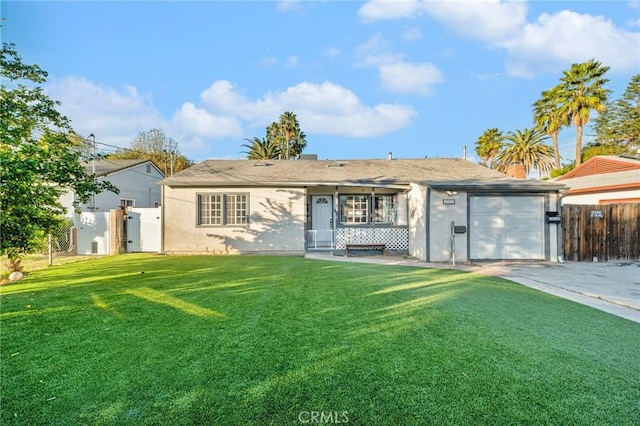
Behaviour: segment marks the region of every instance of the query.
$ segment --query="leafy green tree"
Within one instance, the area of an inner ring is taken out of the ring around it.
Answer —
[[[19,269],[19,258],[35,248],[38,236],[55,228],[62,220],[65,211],[59,200],[62,194],[71,189],[76,195],[76,207],[89,201],[93,194],[106,190],[117,191],[109,182],[98,182],[93,174],[87,172],[81,163],[84,147],[80,138],[74,135],[69,120],[56,110],[60,103],[49,98],[39,85],[46,81],[47,73],[38,66],[24,64],[13,44],[3,43],[0,59],[0,75],[2,79],[0,92],[0,255],[8,255],[11,269]]]
[[[113,154],[109,154],[108,158],[117,159],[150,159],[160,170],[164,170],[166,175],[179,172],[193,165],[193,162],[179,152],[178,143],[172,138],[166,135],[164,131],[160,129],[155,128],[147,131],[140,132],[132,142],[129,149],[122,149]]]
[[[533,128],[508,132],[505,138],[507,142],[503,149],[496,157],[496,169],[502,172],[506,172],[511,164],[523,164],[527,174],[533,171],[538,171],[541,175],[549,173],[553,166],[553,162],[552,158],[553,154],[552,147],[544,142],[549,138],[540,129]]]
[[[621,154],[625,152],[625,147],[617,143],[602,143],[595,142],[585,145],[582,151],[582,158],[584,162],[595,156],[600,155],[616,155]]]
[[[609,92],[604,86],[609,80],[604,77],[609,68],[592,59],[584,63],[575,64],[568,70],[563,71],[563,76],[558,87],[563,101],[561,109],[565,115],[576,127],[576,138],[575,155],[576,166],[581,164],[583,128],[589,121],[591,111],[601,112],[605,111]]]
[[[252,139],[244,139],[250,143],[242,145],[244,147],[248,149],[244,152],[249,160],[258,160],[277,159],[280,155],[280,145],[276,143],[255,137]]]
[[[482,135],[478,139],[475,144],[475,151],[482,160],[483,164],[491,168],[494,168],[494,159],[502,149],[504,145],[505,138],[502,132],[497,128],[491,128],[484,131]]]
[[[561,108],[565,101],[562,89],[558,85],[541,93],[541,98],[533,104],[534,121],[539,128],[552,138],[555,166],[557,169],[561,168],[560,156],[558,142],[558,137],[560,130],[564,127],[569,125],[568,116],[564,114]]]
[[[553,169],[550,172],[550,177],[553,178],[561,176],[567,173],[575,168],[575,164],[574,162],[562,165],[562,167]]]
[[[620,152],[631,151],[640,147],[640,74],[632,77],[621,98],[607,104],[606,110],[597,116],[593,127],[595,134],[595,139],[596,145],[605,146],[608,151],[616,149],[612,145],[616,145],[620,147]]]

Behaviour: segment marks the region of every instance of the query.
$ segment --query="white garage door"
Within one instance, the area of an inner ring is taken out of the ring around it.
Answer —
[[[542,196],[471,196],[470,201],[470,227],[469,234],[471,259],[544,259],[544,201]]]

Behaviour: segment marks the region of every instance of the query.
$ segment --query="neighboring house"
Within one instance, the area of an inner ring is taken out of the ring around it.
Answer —
[[[101,192],[92,197],[89,203],[80,205],[80,213],[75,213],[73,205],[75,195],[72,191],[61,196],[61,202],[67,211],[67,216],[73,223],[74,240],[77,254],[110,254],[120,251],[118,240],[125,238],[122,234],[127,232],[123,228],[122,218],[118,221],[114,212],[125,208],[148,208],[159,207],[161,199],[161,190],[157,184],[165,175],[155,166],[151,160],[121,160],[101,159],[94,162],[87,162],[83,165],[90,173],[94,170],[99,181],[108,181],[120,190],[118,194],[108,191]],[[133,237],[128,234],[126,250],[140,251],[140,237]],[[140,235],[139,225],[134,229],[130,229],[129,234]],[[138,223],[138,213],[130,223]]]
[[[164,174],[155,166],[151,160],[120,160],[102,159],[95,161],[95,173],[99,181],[109,181],[120,190],[118,194],[108,191],[101,192],[91,199],[89,203],[81,205],[80,210],[84,212],[105,212],[122,207],[159,207],[161,195],[160,189],[157,185],[158,181],[164,178]],[[69,218],[74,215],[73,203],[75,195],[70,191],[62,197],[62,204],[67,210]],[[91,173],[94,169],[94,163],[90,161],[83,164],[87,171]]]
[[[406,253],[426,261],[449,261],[453,240],[456,261],[491,259],[544,259],[555,261],[559,253],[558,224],[545,218],[558,215],[561,184],[510,178],[501,173],[461,159],[389,159],[382,160],[208,160],[159,182],[162,187],[162,252],[228,254],[254,253],[301,254],[313,250],[343,250],[349,243],[384,243],[388,250]]]
[[[567,186],[569,190],[562,200],[562,204],[600,204],[623,203],[635,203],[640,202],[640,155],[610,155],[593,157],[566,174],[557,178],[555,182],[561,183]]]

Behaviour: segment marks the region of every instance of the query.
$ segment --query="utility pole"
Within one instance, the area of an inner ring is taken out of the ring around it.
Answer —
[[[90,139],[92,143],[92,173],[95,178],[95,172],[96,172],[95,168],[96,154],[96,147],[95,136],[92,132],[90,135],[89,133],[88,139]],[[92,196],[92,211],[96,212],[96,203],[95,192]]]

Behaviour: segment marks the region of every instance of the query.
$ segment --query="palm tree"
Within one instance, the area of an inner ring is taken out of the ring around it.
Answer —
[[[501,150],[504,144],[504,134],[497,128],[492,128],[485,130],[475,143],[476,146],[475,151],[482,159],[484,165],[493,168],[493,161],[496,156]]]
[[[606,108],[607,99],[610,91],[603,86],[610,80],[603,77],[609,68],[592,59],[587,62],[573,65],[569,70],[565,70],[559,86],[564,100],[561,108],[566,117],[576,126],[576,166],[581,164],[581,158],[583,127],[588,123],[590,116],[590,111],[603,112]]]
[[[544,142],[548,137],[540,129],[534,128],[513,131],[507,132],[506,139],[508,143],[496,158],[496,169],[505,173],[511,164],[523,164],[527,175],[531,170],[536,170],[541,174],[546,174],[553,168],[552,153],[552,147]]]
[[[277,146],[279,154],[281,155],[284,147],[284,140],[282,135],[281,135],[279,126],[277,122],[272,122],[266,129],[266,140],[270,143]]]
[[[297,137],[292,140],[292,144],[291,148],[293,157],[297,157],[305,148],[307,144],[306,138],[306,134],[304,132],[300,131],[297,136]]]
[[[280,152],[280,147],[272,142],[267,140],[255,137],[252,139],[244,139],[250,144],[245,144],[241,146],[248,148],[243,152],[247,155],[247,159],[253,160],[257,160],[278,159]]]
[[[534,121],[540,129],[552,138],[555,164],[555,169],[560,169],[561,165],[558,142],[558,136],[561,129],[569,124],[568,116],[564,114],[561,108],[565,101],[562,89],[558,85],[541,93],[541,98],[533,104]]]
[[[285,144],[284,154],[286,159],[291,158],[291,154],[292,142],[294,145],[294,156],[301,153],[306,145],[306,136],[300,129],[296,115],[293,112],[287,111],[280,116],[278,124],[279,133],[282,137]]]

